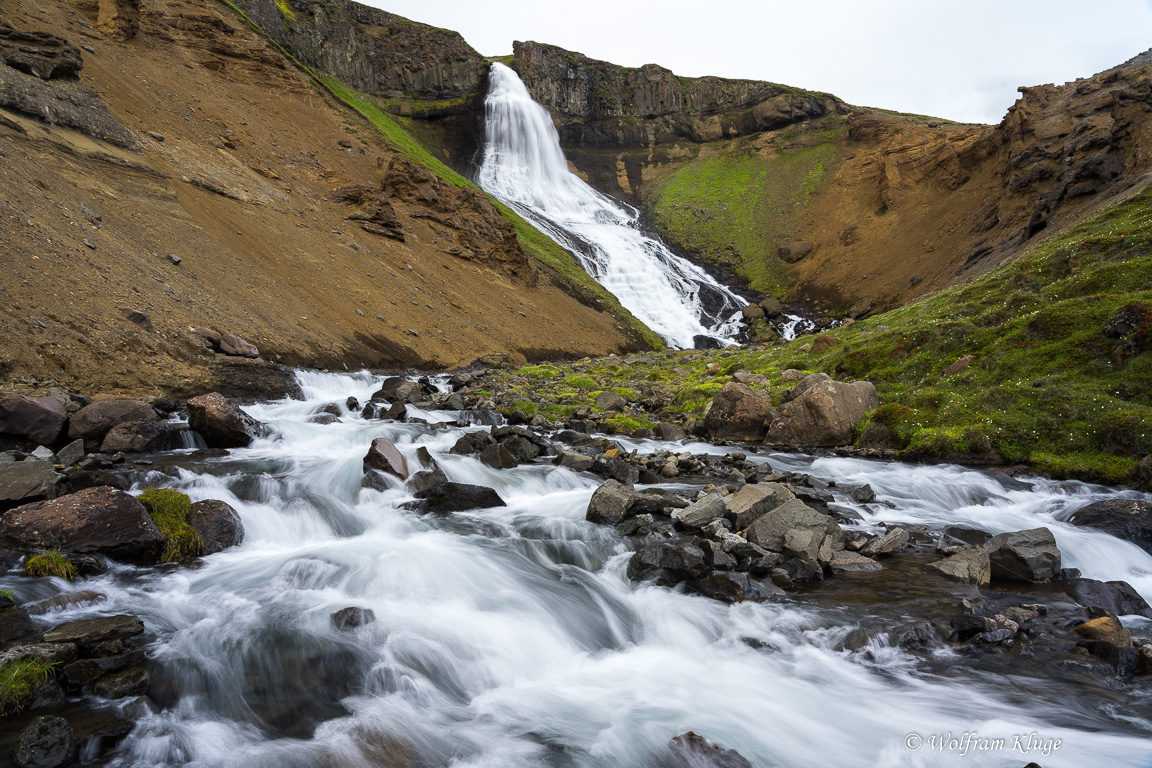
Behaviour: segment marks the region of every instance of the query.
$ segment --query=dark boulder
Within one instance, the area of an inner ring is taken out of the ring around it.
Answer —
[[[685,587],[690,592],[728,603],[733,603],[748,600],[763,601],[785,595],[784,590],[769,580],[756,578],[745,573],[714,573],[702,578],[687,581]]]
[[[1139,593],[1128,583],[1122,581],[1102,582],[1094,579],[1078,578],[1067,581],[1065,585],[1065,593],[1079,604],[1091,610],[1103,611],[1114,616],[1137,615],[1152,619],[1152,609]]]
[[[73,643],[83,648],[91,649],[110,641],[123,641],[145,632],[143,622],[136,616],[121,614],[112,616],[77,620],[64,623],[44,633],[44,642],[49,643]]]
[[[612,525],[619,523],[627,516],[629,510],[636,498],[634,486],[609,479],[594,491],[586,511],[586,519],[594,523]]]
[[[61,490],[64,476],[54,471],[53,465],[42,461],[23,461],[11,463],[0,464],[0,512],[36,501],[56,498]]]
[[[68,417],[66,409],[56,398],[49,396],[34,399],[20,396],[0,398],[0,433],[24,438],[41,445],[49,445],[57,440]]]
[[[669,745],[667,754],[660,759],[659,764],[662,768],[753,768],[751,763],[736,751],[719,747],[691,730],[672,739]]]
[[[82,408],[70,418],[68,434],[70,438],[99,441],[115,426],[130,422],[156,421],[159,417],[154,408],[149,404],[141,400],[121,399],[119,400],[102,400],[94,402]]]
[[[130,667],[130,668],[112,672],[98,679],[92,684],[91,691],[94,695],[108,699],[118,699],[143,695],[147,693],[150,680],[147,671],[142,667]]]
[[[726,384],[715,394],[702,424],[702,428],[709,438],[716,440],[722,439],[758,441],[763,439],[765,432],[765,419],[771,406],[771,401],[768,395],[742,384],[731,382]]]
[[[1152,554],[1152,503],[1133,499],[1108,499],[1089,504],[1073,512],[1067,521],[1073,525],[1098,529],[1132,542]]]
[[[516,458],[505,446],[497,444],[489,444],[480,451],[479,460],[488,467],[496,469],[508,469],[516,467],[518,463]]]
[[[61,716],[39,716],[32,721],[21,734],[15,752],[15,764],[21,768],[55,768],[74,764],[77,753],[77,742],[76,735],[71,725]]]
[[[1041,527],[1029,530],[1004,533],[993,536],[986,546],[990,559],[992,579],[1038,582],[1061,577],[1061,555],[1050,529]]]
[[[371,446],[363,461],[363,471],[367,472],[373,469],[388,473],[403,479],[408,479],[410,473],[406,459],[392,443],[385,438],[377,438],[372,441]]]
[[[56,499],[21,506],[6,513],[0,520],[0,540],[9,546],[24,549],[59,549],[80,554],[102,554],[112,558],[145,563],[155,562],[163,546],[163,538],[142,504],[129,494],[106,486],[88,489]]]
[[[348,631],[376,622],[376,615],[371,609],[358,607],[347,607],[331,614],[331,620],[334,627],[340,631]]]
[[[455,512],[481,508],[503,507],[507,505],[496,491],[489,487],[452,482],[443,482],[432,488],[415,493],[417,500],[413,507],[425,512],[436,513]]]
[[[100,451],[104,453],[131,452],[137,453],[167,451],[184,447],[183,438],[187,430],[180,425],[162,421],[127,422],[116,425],[108,432],[100,446]]]
[[[468,432],[461,436],[448,452],[454,455],[472,455],[495,443],[494,439],[489,432],[483,431]]]
[[[244,536],[244,528],[238,513],[228,504],[220,500],[201,500],[192,504],[187,519],[188,524],[199,533],[203,541],[202,554],[212,554],[242,543]]]
[[[37,633],[38,629],[31,619],[27,611],[22,608],[10,608],[0,612],[0,645],[22,638],[31,636]]]
[[[64,666],[61,670],[66,680],[71,684],[79,686],[88,685],[102,676],[144,661],[144,654],[140,649],[136,649],[112,656],[80,659]]]
[[[209,447],[226,448],[237,448],[249,446],[253,439],[267,437],[272,431],[265,425],[245,413],[231,401],[219,393],[214,392],[193,398],[188,401],[189,427],[199,433]]]

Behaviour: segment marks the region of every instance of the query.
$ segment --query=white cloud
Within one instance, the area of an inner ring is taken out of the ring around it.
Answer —
[[[670,0],[658,4],[628,0],[583,0],[573,3],[512,0],[371,0],[367,3],[418,21],[459,31],[472,46],[485,55],[511,54],[512,40],[532,40],[552,44],[629,67],[655,62],[685,76],[714,75],[766,80],[833,93],[847,102],[968,121],[997,122],[1015,99],[1017,86],[1068,81],[1107,69],[1147,49],[1152,40],[1152,0],[974,0],[948,4],[923,0],[807,0],[707,3]]]

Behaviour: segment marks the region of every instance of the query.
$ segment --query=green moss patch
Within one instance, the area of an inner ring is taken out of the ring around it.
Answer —
[[[29,556],[25,561],[24,570],[25,575],[32,577],[56,577],[71,580],[76,577],[76,566],[59,550],[50,550]]]
[[[53,676],[53,665],[34,659],[25,659],[0,666],[0,715],[11,715],[20,712],[27,704],[32,694],[40,687],[49,682]]]
[[[154,488],[144,491],[138,498],[163,536],[165,545],[160,562],[181,562],[201,554],[204,545],[201,535],[187,523],[187,519],[191,509],[191,502],[188,496],[173,489]]]

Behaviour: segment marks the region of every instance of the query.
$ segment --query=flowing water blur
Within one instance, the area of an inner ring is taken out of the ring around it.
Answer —
[[[729,605],[626,579],[627,548],[610,528],[587,523],[583,513],[598,480],[545,464],[500,471],[446,452],[466,429],[446,424],[459,414],[409,411],[429,424],[381,423],[346,411],[340,424],[308,423],[317,407],[353,396],[365,401],[379,384],[373,376],[299,373],[307,400],[267,403],[247,409],[281,434],[213,460],[180,453],[145,480],[233,504],[247,529],[244,544],[189,567],[125,568],[75,584],[52,580],[53,589],[104,591],[108,601],[46,615],[50,621],[118,612],[140,615],[147,624],[154,694],[164,710],[141,721],[119,748],[113,766],[408,766],[649,768],[669,738],[690,729],[745,755],[755,766],[1023,766],[1141,766],[1152,753],[1148,712],[1091,708],[1074,713],[1057,698],[1012,699],[1008,681],[929,673],[917,658],[883,646],[866,656],[835,648],[860,616],[793,603]],[[969,524],[996,531],[1049,525],[1071,565],[1096,578],[1129,580],[1152,599],[1152,557],[1126,542],[1060,523],[1061,513],[1110,492],[1078,483],[1025,483],[960,468],[774,455],[761,457],[777,468],[870,485],[895,508],[857,506],[871,524],[881,520]],[[509,506],[448,515],[422,515],[400,507],[412,497],[399,484],[385,492],[360,488],[362,458],[374,437],[390,438],[414,465],[424,446],[452,480],[492,486]],[[947,733],[1009,738],[1033,732],[1064,741],[1050,756],[907,749],[906,735]],[[336,631],[329,615],[348,606],[370,608],[378,621],[350,632]],[[693,443],[679,450],[726,451]],[[648,451],[665,444],[624,441]]]
[[[487,141],[478,180],[481,187],[511,207],[576,257],[584,269],[620,300],[621,304],[671,345],[685,349],[713,342],[728,345],[740,330],[740,310],[748,303],[696,266],[670,251],[663,243],[640,232],[638,213],[606,197],[570,172],[549,114],[533,100],[516,72],[497,62],[490,70],[490,90],[485,102]]]

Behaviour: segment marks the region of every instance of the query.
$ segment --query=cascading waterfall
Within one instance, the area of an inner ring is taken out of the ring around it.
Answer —
[[[367,421],[343,404],[349,395],[365,401],[380,383],[374,376],[301,373],[305,400],[260,404],[246,409],[280,433],[225,457],[161,454],[141,485],[172,485],[196,499],[219,498],[237,508],[247,532],[242,545],[205,558],[197,567],[140,569],[120,564],[103,576],[73,582],[0,576],[0,585],[29,600],[66,592],[107,595],[44,615],[47,622],[122,612],[141,616],[146,624],[153,692],[162,710],[144,717],[112,756],[111,768],[147,768],[184,765],[265,768],[453,766],[467,768],[655,768],[670,737],[691,729],[746,756],[754,766],[958,766],[1147,766],[1152,725],[1137,686],[1074,685],[1075,672],[1037,670],[1024,656],[1013,661],[1011,677],[968,667],[951,648],[914,656],[878,637],[854,652],[842,642],[854,627],[876,619],[867,606],[848,601],[821,608],[812,593],[785,604],[727,604],[627,579],[628,548],[611,528],[586,522],[583,515],[598,479],[545,463],[500,470],[448,451],[467,428],[446,424],[460,414],[409,410],[426,424]],[[1060,513],[1116,493],[1080,483],[1024,482],[951,466],[923,467],[849,459],[753,454],[749,459],[846,483],[870,483],[890,506],[858,504],[836,487],[836,501],[860,512],[865,528],[883,521],[967,525],[995,532],[1046,525],[1054,532],[1068,564],[1098,579],[1124,579],[1152,598],[1152,556],[1128,542],[1062,522]],[[400,481],[385,491],[360,488],[362,457],[373,437],[388,437],[415,467],[423,447],[453,481],[493,486],[509,506],[447,515],[420,515],[401,506],[413,497]],[[949,732],[998,739],[1033,733],[1063,744],[1048,755],[932,749],[926,739]],[[350,633],[334,629],[329,615],[349,605],[372,609],[377,621]],[[725,453],[728,447],[620,439],[630,449]],[[309,421],[322,406],[340,406],[341,422],[323,425]],[[925,739],[921,750],[909,749],[909,733]],[[850,583],[851,576],[836,576],[826,587]],[[915,600],[915,584],[899,600]]]
[[[496,62],[491,68],[489,93],[485,101],[487,141],[478,180],[481,187],[511,207],[575,256],[584,269],[619,299],[620,303],[672,345],[681,348],[730,344],[739,330],[739,310],[748,303],[700,269],[640,230],[638,212],[606,197],[570,172],[549,114],[533,101],[525,86],[512,69]]]

